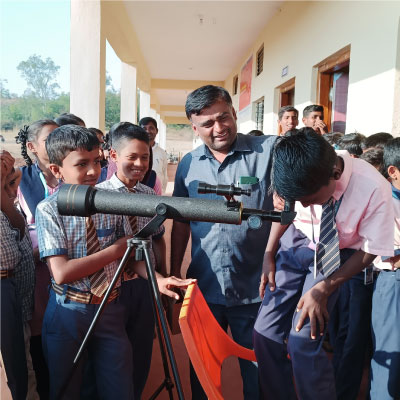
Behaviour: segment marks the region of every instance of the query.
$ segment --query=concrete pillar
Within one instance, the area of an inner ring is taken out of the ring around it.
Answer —
[[[160,119],[158,127],[158,140],[160,147],[166,150],[166,126],[165,122],[161,119]]]
[[[150,116],[150,94],[141,90],[140,91],[140,112],[139,119]]]
[[[87,127],[95,127],[104,131],[105,125],[105,86],[106,38],[102,31],[101,12],[101,2],[98,0],[89,1],[81,0],[71,1],[71,32],[70,55],[70,112],[77,115],[85,121]]]
[[[155,119],[156,121],[157,119],[157,113],[155,109],[151,108],[150,107],[149,114],[146,116],[149,116]]]
[[[137,124],[137,108],[136,99],[137,95],[136,86],[136,68],[128,63],[121,62],[121,101],[120,120],[129,122]]]

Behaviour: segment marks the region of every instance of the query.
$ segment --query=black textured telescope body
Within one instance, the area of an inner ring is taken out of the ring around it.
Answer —
[[[188,198],[126,193],[99,189],[85,185],[77,185],[63,184],[58,193],[58,209],[61,215],[89,216],[98,213],[122,215],[133,215],[153,218],[157,213],[157,208],[161,203],[167,207],[167,218],[175,219],[179,221],[198,221],[233,224],[240,225],[242,221],[252,216],[264,220],[289,224],[296,214],[292,212],[267,211],[256,209],[245,209],[241,202],[236,202],[233,206],[224,200],[218,200],[195,198]]]

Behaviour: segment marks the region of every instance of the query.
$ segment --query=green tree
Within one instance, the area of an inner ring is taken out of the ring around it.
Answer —
[[[120,121],[120,93],[113,87],[112,83],[112,79],[110,75],[106,71],[106,82],[105,105],[105,126],[107,131],[116,123]]]
[[[56,89],[60,87],[55,80],[58,74],[60,67],[56,65],[52,59],[48,57],[45,61],[39,55],[33,54],[25,61],[20,62],[17,67],[17,70],[20,71],[21,75],[26,81],[31,90],[34,95],[40,98],[45,102],[49,100],[53,99],[57,96]]]
[[[8,82],[8,80],[6,79],[0,79],[0,94],[1,98],[5,99],[9,99],[12,97],[9,91],[5,86]]]

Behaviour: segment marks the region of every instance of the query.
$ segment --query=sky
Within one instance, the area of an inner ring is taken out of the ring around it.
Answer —
[[[33,54],[39,55],[44,59],[50,57],[60,68],[57,81],[60,86],[60,91],[69,92],[70,82],[70,2],[65,0],[44,0],[40,1],[34,0],[0,0],[0,78],[8,81],[5,86],[11,93],[22,94],[27,87],[25,80],[20,75],[17,66],[21,61],[25,61]],[[120,75],[121,65],[119,60],[112,48],[107,41],[106,56],[106,68],[111,76],[114,88],[120,89]]]

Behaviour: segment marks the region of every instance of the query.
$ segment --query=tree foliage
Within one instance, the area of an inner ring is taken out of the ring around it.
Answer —
[[[56,90],[60,87],[55,80],[58,74],[60,67],[56,65],[52,59],[48,57],[45,61],[38,55],[34,54],[25,61],[20,62],[17,67],[17,70],[20,71],[21,75],[26,81],[34,96],[38,97],[45,101],[53,99],[57,96]]]
[[[43,60],[39,55],[32,55],[27,60],[20,63],[17,68],[26,81],[28,86],[23,95],[19,96],[10,92],[6,87],[8,83],[6,79],[0,79],[0,86],[1,94],[0,99],[1,121],[1,129],[10,130],[28,125],[34,121],[45,118],[54,119],[62,113],[69,112],[70,104],[70,97],[69,93],[63,93],[59,94],[55,91],[59,86],[56,80],[60,66],[55,65],[54,61],[49,58]],[[108,129],[115,123],[120,121],[120,92],[113,87],[111,76],[107,73],[106,78],[106,96],[105,100],[106,116],[106,128]]]

